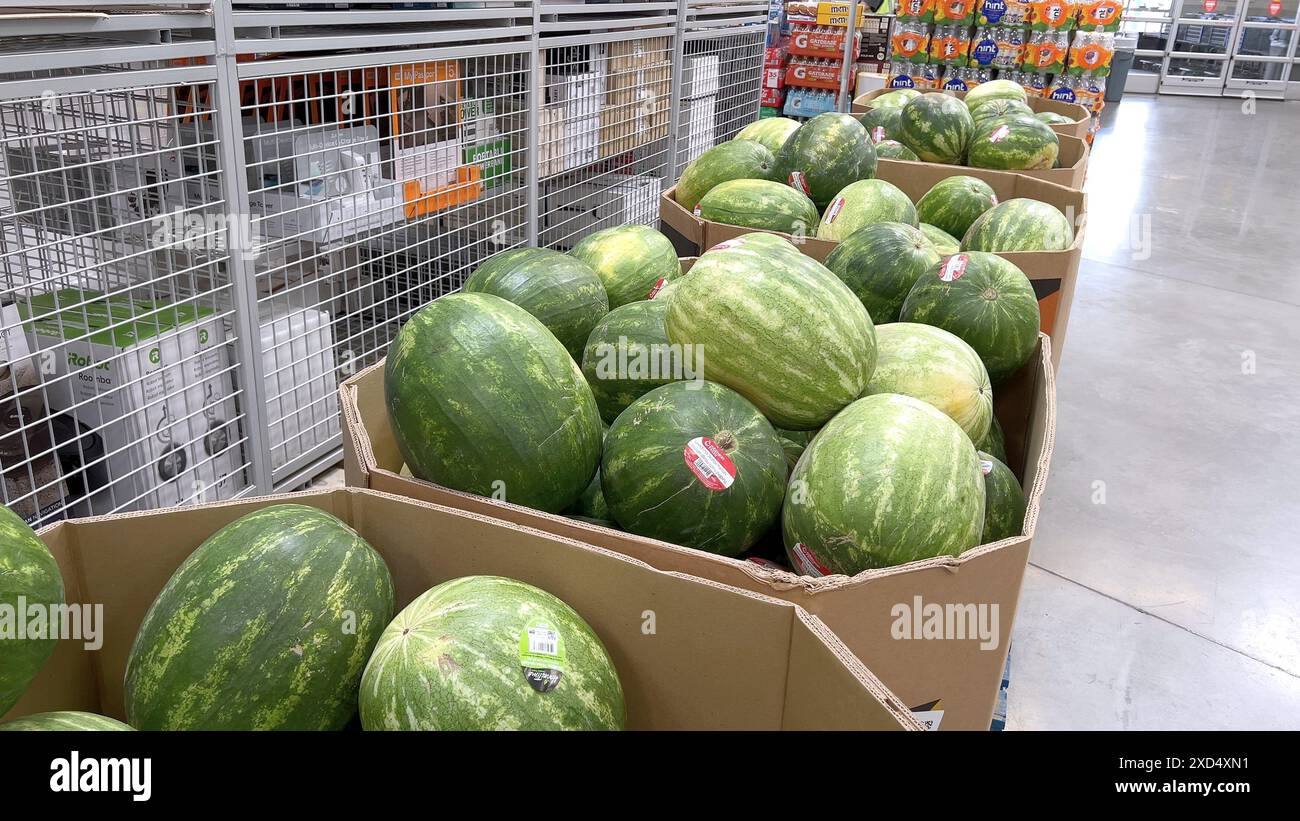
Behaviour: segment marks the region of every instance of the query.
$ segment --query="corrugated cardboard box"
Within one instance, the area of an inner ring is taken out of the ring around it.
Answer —
[[[600,158],[613,157],[667,136],[671,95],[671,51],[667,38],[646,38],[639,40],[613,42],[608,45],[607,70],[607,89],[604,105],[600,112]]]
[[[999,201],[1020,197],[1036,199],[1057,207],[1075,225],[1075,238],[1070,248],[1060,251],[1011,252],[999,254],[1019,266],[1031,280],[1039,300],[1042,331],[1053,337],[1054,365],[1059,364],[1082,253],[1088,198],[1084,192],[1015,173],[963,168],[956,166],[883,160],[878,163],[877,177],[896,185],[915,202],[941,180],[955,175],[969,175],[984,180],[992,187]],[[703,220],[684,208],[675,199],[673,188],[660,196],[660,230],[672,239],[680,254],[700,254],[718,243],[757,230]],[[824,261],[838,243],[814,238],[795,238],[789,237],[807,256]]]
[[[1052,125],[1053,129],[1059,134],[1083,140],[1087,139],[1091,122],[1091,115],[1087,108],[1078,104],[1059,101],[1044,97],[1029,95],[1026,101],[1035,113],[1052,112],[1071,118],[1072,123]],[[854,100],[852,110],[853,114],[862,114],[867,111],[872,100],[893,89],[881,88],[859,96]],[[960,98],[964,98],[967,92],[949,92]]]
[[[449,489],[404,475],[404,466],[385,408],[382,361],[345,382],[340,386],[347,485],[393,492],[576,539],[641,560],[658,569],[683,573],[784,599],[817,614],[904,702],[933,726],[944,729],[988,729],[997,697],[1019,593],[1050,462],[1055,427],[1055,390],[1049,339],[1043,335],[1031,363],[995,391],[995,409],[1006,436],[1009,463],[1026,489],[1027,507],[1023,535],[973,549],[958,557],[943,557],[847,576],[815,578],[768,568]],[[936,609],[969,628],[962,636],[927,641],[926,614]]]
[[[64,640],[6,719],[48,710],[88,710],[123,719],[123,680],[129,649],[147,608],[181,562],[211,534],[242,515],[271,504],[291,502],[327,510],[347,522],[383,556],[393,576],[398,609],[437,583],[467,575],[503,575],[538,586],[566,601],[592,626],[611,654],[624,690],[630,729],[920,729],[895,696],[861,665],[820,621],[802,609],[775,599],[651,568],[640,562],[573,541],[467,513],[368,491],[345,489],[59,523],[39,531],[63,571],[67,602],[103,604],[101,649],[91,653],[80,641]]]

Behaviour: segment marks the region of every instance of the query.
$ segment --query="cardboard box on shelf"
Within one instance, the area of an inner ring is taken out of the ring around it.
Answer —
[[[1030,94],[1027,98],[1027,103],[1035,113],[1050,112],[1060,114],[1071,119],[1070,123],[1051,126],[1058,134],[1082,140],[1086,140],[1091,123],[1091,114],[1085,107],[1074,103],[1068,103]],[[864,114],[869,107],[871,100],[892,89],[881,88],[860,95],[854,99],[852,110],[854,114]],[[964,98],[966,92],[944,92],[953,94],[960,98]]]
[[[600,155],[602,159],[619,155],[667,137],[671,96],[671,65],[672,52],[667,38],[646,38],[632,41],[617,41],[609,44],[606,61],[607,91],[603,107],[600,112]]]
[[[685,138],[686,146],[685,161],[689,162],[714,145],[717,137],[716,121],[717,109],[717,96],[707,96],[684,101],[681,116],[686,131]]]
[[[956,175],[969,175],[984,180],[992,187],[999,201],[1020,197],[1043,201],[1059,209],[1075,228],[1075,236],[1070,248],[1060,251],[1008,252],[999,254],[1019,266],[1029,278],[1039,299],[1041,330],[1052,337],[1055,363],[1059,365],[1081,258],[1087,217],[1087,197],[1083,192],[1020,174],[937,164],[882,160],[878,162],[876,177],[896,185],[915,202],[941,180]],[[677,203],[670,188],[660,197],[660,228],[677,246],[679,254],[701,253],[719,243],[756,230],[701,219]],[[838,243],[814,238],[801,238],[795,243],[804,254],[823,262]]]
[[[395,65],[389,68],[389,115],[385,120],[388,130],[386,147],[391,153],[391,177],[401,188],[405,216],[410,219],[471,201],[483,194],[480,166],[463,162],[460,120],[462,94],[459,62],[452,60]]]
[[[463,153],[462,162],[466,165],[477,165],[480,169],[480,177],[485,188],[493,188],[504,178],[509,176],[513,169],[512,143],[509,136],[503,134],[497,112],[497,99],[491,96],[482,98],[467,97],[462,102],[461,120],[463,136]]]
[[[666,571],[568,539],[443,507],[363,490],[341,489],[55,524],[39,532],[63,570],[67,602],[103,605],[102,647],[90,652],[82,641],[62,640],[20,701],[0,721],[43,711],[84,710],[124,719],[123,679],[130,648],[148,607],[179,565],[210,535],[239,517],[277,503],[305,504],[325,510],[345,521],[383,557],[393,578],[398,610],[438,583],[469,575],[501,575],[537,586],[564,600],[591,626],[611,655],[622,685],[629,729],[806,729],[920,730],[901,703],[818,619],[791,603]],[[644,625],[653,617],[655,634],[647,638]]]
[[[685,55],[682,71],[682,96],[686,99],[716,95],[719,89],[720,75],[719,71],[720,63],[718,54]]]
[[[63,518],[62,510],[66,504],[67,492],[49,418],[50,414],[41,385],[40,361],[31,357],[16,303],[0,308],[0,472],[3,476],[0,486],[0,501],[34,528],[54,518]]]
[[[338,418],[332,400],[338,381],[330,313],[312,306],[319,303],[300,292],[282,294],[259,303],[260,339],[267,400],[266,414],[273,469],[278,470],[339,434]]]
[[[975,548],[957,557],[941,557],[848,576],[802,576],[614,530],[435,485],[407,475],[385,406],[382,362],[343,382],[339,394],[343,413],[345,467],[348,486],[382,490],[445,505],[576,539],[640,560],[659,569],[680,572],[769,595],[798,604],[819,616],[910,708],[924,714],[933,727],[945,729],[988,729],[997,697],[1019,593],[1050,463],[1055,423],[1055,391],[1049,339],[1043,335],[1030,363],[995,391],[995,410],[1006,436],[1009,463],[1025,487],[1027,508],[1022,535]],[[913,625],[934,609],[984,620],[960,637],[928,642],[913,634]]]

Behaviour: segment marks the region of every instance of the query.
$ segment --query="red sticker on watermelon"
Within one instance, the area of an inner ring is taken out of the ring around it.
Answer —
[[[961,277],[965,272],[969,259],[968,255],[962,254],[957,254],[947,258],[940,267],[938,274],[940,280],[946,282],[952,282]]]
[[[833,223],[845,205],[845,198],[841,196],[835,199],[827,209],[824,215],[824,219],[827,224]]]
[[[743,244],[743,237],[738,237],[733,239],[722,241],[709,248],[708,251],[713,251],[724,250],[739,246]]]
[[[660,277],[649,291],[646,299],[654,299],[657,294],[667,282],[666,278]]]
[[[804,173],[798,170],[789,172],[788,179],[788,184],[804,193],[807,196],[810,192]]]
[[[991,205],[996,206],[998,203],[998,199],[995,193],[990,194]]]
[[[883,126],[877,126],[872,129],[871,136],[873,143],[878,143],[884,140],[885,136],[885,131]]]
[[[746,560],[766,569],[779,570],[783,571],[787,569],[779,564],[766,558],[758,557],[750,557]]]
[[[684,449],[684,459],[687,466],[700,482],[711,491],[721,491],[730,487],[734,482],[737,471],[735,464],[715,442],[707,437],[696,437],[688,442]]]
[[[992,143],[996,143],[1001,141],[1010,135],[1010,130],[1008,125],[1004,124],[997,127],[989,136],[988,141]]]
[[[795,544],[791,550],[791,556],[795,565],[795,569],[802,575],[813,576],[825,576],[830,575],[830,570],[820,562],[808,547],[801,542]]]
[[[700,217],[702,212],[701,206],[698,204],[694,207],[693,212],[694,216]]]
[[[988,476],[992,470],[993,466],[992,462],[988,460],[980,460],[980,465],[981,471],[984,476]]]

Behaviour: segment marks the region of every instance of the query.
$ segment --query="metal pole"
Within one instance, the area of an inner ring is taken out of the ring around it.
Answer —
[[[668,185],[674,185],[678,177],[678,142],[680,122],[680,110],[684,104],[682,97],[682,89],[685,33],[689,0],[677,0],[677,19],[673,58],[671,68],[669,122],[667,145],[668,155],[665,167]]]
[[[531,5],[532,34],[530,38],[529,67],[529,86],[527,110],[525,115],[527,148],[525,153],[527,164],[526,172],[525,209],[526,243],[527,247],[537,247],[540,231],[539,222],[541,218],[540,197],[540,142],[542,138],[539,126],[539,112],[544,103],[542,92],[543,65],[544,51],[540,46],[541,0],[535,0]]]
[[[854,44],[859,5],[859,0],[851,0],[849,7],[849,14],[847,22],[838,96],[836,110],[840,112],[849,112],[851,105],[851,96],[849,90],[853,69],[858,56],[854,48]]]
[[[212,7],[216,48],[214,60],[217,75],[213,95],[216,107],[213,121],[217,131],[220,170],[228,214],[227,227],[227,270],[230,277],[235,307],[234,325],[238,343],[239,364],[237,368],[243,395],[242,405],[252,484],[258,493],[270,493],[273,488],[273,471],[266,413],[266,385],[261,352],[255,272],[245,248],[251,240],[242,229],[251,217],[243,139],[231,0],[214,0]]]

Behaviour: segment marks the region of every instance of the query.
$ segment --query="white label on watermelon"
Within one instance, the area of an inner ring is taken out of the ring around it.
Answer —
[[[957,254],[947,258],[939,270],[939,280],[946,282],[952,282],[959,278],[964,274],[969,258],[966,254]]]
[[[995,193],[990,195],[991,205],[995,206],[999,203],[998,199]]]
[[[797,570],[803,575],[820,577],[830,575],[829,569],[819,562],[809,548],[801,542],[794,545],[791,552]]]
[[[729,488],[734,482],[737,471],[735,464],[709,437],[696,437],[687,443],[684,450],[684,459],[687,466],[705,487],[716,492]]]
[[[980,460],[980,468],[984,476],[988,476],[991,472],[994,464],[989,460]]]
[[[649,291],[646,299],[654,299],[655,297],[667,282],[666,278],[660,277]]]
[[[810,190],[803,172],[796,170],[790,172],[788,176],[788,184],[804,193],[806,195],[810,194]]]
[[[551,624],[540,622],[526,625],[519,638],[519,661],[525,679],[536,692],[545,693],[554,690],[563,676],[567,660],[567,654],[564,642],[558,630]]]
[[[828,224],[833,223],[841,212],[845,204],[845,198],[841,196],[835,199],[827,209],[824,216],[825,222]]]
[[[1009,125],[1003,124],[994,130],[990,135],[988,139],[989,143],[996,143],[1001,141],[1006,138],[1010,133]]]
[[[879,143],[885,139],[885,131],[883,126],[877,126],[872,129],[871,136],[873,143]]]
[[[693,212],[694,216],[700,217],[702,212],[701,206],[698,204],[694,207]]]

